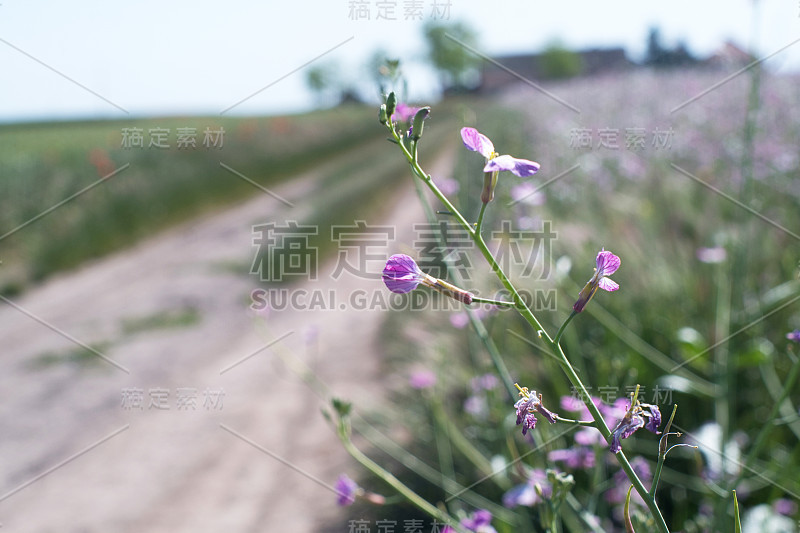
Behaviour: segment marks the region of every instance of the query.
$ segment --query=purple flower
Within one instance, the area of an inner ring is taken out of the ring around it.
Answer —
[[[558,450],[554,450],[548,453],[548,459],[551,461],[564,461],[567,467],[574,469],[586,469],[594,467],[595,461],[595,455],[593,450],[583,446],[573,448]]]
[[[428,281],[429,277],[421,271],[416,263],[410,256],[403,254],[395,254],[390,257],[385,266],[382,277],[384,282],[389,290],[396,293],[406,293],[412,291],[421,283]]]
[[[469,315],[465,312],[461,312],[450,315],[449,319],[452,326],[458,329],[464,329],[469,323]]]
[[[520,389],[521,399],[515,403],[514,407],[516,408],[517,418],[516,424],[523,426],[522,434],[526,436],[528,429],[534,429],[537,421],[534,411],[542,415],[551,423],[555,423],[558,415],[551,412],[542,405],[542,395],[535,392],[529,392],[526,386]]]
[[[460,523],[464,527],[472,531],[480,533],[493,533],[497,531],[491,526],[492,515],[490,511],[483,509],[478,509],[468,518],[462,519]]]
[[[484,419],[488,414],[489,409],[487,400],[485,396],[481,394],[475,394],[468,397],[464,402],[463,407],[464,411],[476,418]]]
[[[510,171],[520,177],[527,177],[536,173],[540,167],[538,163],[528,160],[515,158],[509,155],[499,155],[494,149],[494,145],[490,139],[473,128],[467,127],[461,128],[461,134],[464,145],[470,150],[477,152],[484,156],[487,162],[484,168],[484,172],[489,172]]]
[[[335,488],[338,495],[337,504],[340,506],[348,506],[353,504],[358,491],[360,490],[356,482],[351,479],[346,475],[342,473],[336,481]]]
[[[584,427],[575,432],[574,437],[576,443],[583,446],[593,446],[597,445],[606,446],[607,442],[597,428],[588,427]]]
[[[619,267],[621,262],[620,258],[609,251],[602,250],[597,254],[595,273],[585,286],[581,291],[577,300],[573,307],[575,312],[581,312],[594,295],[598,288],[611,292],[615,291],[619,289],[619,285],[608,277],[615,272]]]
[[[508,508],[512,508],[518,506],[526,506],[531,507],[543,501],[541,496],[548,497],[552,494],[552,488],[547,480],[547,476],[544,470],[538,469],[534,469],[530,474],[527,482],[516,486],[505,493],[502,498],[503,505]],[[537,484],[541,492],[542,496],[536,490]]]
[[[454,179],[450,178],[442,178],[436,180],[437,185],[439,189],[445,196],[449,196],[454,195],[460,190],[460,185],[458,181]]]
[[[628,410],[629,401],[625,398],[619,398],[611,405],[605,403],[598,397],[592,397],[592,402],[596,405],[606,421],[608,427],[613,427],[624,417]],[[574,438],[576,443],[584,446],[607,445],[607,442],[597,428],[589,427],[585,427],[575,431]],[[562,396],[560,402],[562,409],[575,412],[580,412],[580,419],[591,419],[591,414],[583,402],[575,396]]]
[[[800,329],[797,329],[792,332],[788,333],[786,336],[787,339],[800,343]]]
[[[496,375],[491,373],[487,373],[480,376],[475,377],[471,379],[471,387],[474,392],[479,392],[482,390],[494,390],[500,383],[499,379]]]
[[[437,383],[437,377],[435,373],[427,370],[417,371],[412,373],[409,379],[409,383],[412,388],[419,390],[432,388]]]
[[[625,439],[631,436],[634,432],[643,427],[656,434],[659,433],[658,428],[661,423],[661,414],[658,406],[649,404],[643,404],[637,401],[628,411],[611,432],[611,445],[610,449],[614,453],[621,451],[621,439]]]
[[[721,247],[705,248],[697,248],[696,255],[697,259],[704,263],[713,264],[725,261],[727,254],[725,249]]]
[[[472,303],[473,294],[452,285],[442,280],[433,277],[422,272],[416,263],[410,256],[403,254],[395,254],[390,257],[383,270],[382,279],[389,290],[395,293],[406,293],[412,291],[421,283],[468,305]]]
[[[392,117],[401,122],[407,122],[414,117],[419,109],[408,105],[404,103],[398,103],[394,113]]]
[[[649,411],[649,417],[646,411],[642,414],[646,417],[645,429],[655,434],[659,434],[661,432],[658,429],[660,426],[662,420],[660,410],[657,405],[645,404],[640,404],[645,410]]]
[[[451,315],[449,320],[452,326],[458,329],[462,329],[469,325],[469,317],[466,311],[462,311]],[[492,315],[498,309],[495,307],[488,309],[482,306],[474,310],[476,319],[483,320]]]
[[[772,505],[774,511],[782,515],[787,516],[793,516],[797,511],[798,507],[796,503],[789,499],[783,498],[774,501]]]
[[[561,408],[567,411],[576,412],[580,411],[586,417],[591,416],[583,401],[579,398],[573,395],[568,396],[562,396],[560,399],[560,404]],[[596,404],[599,402],[595,401],[594,403]]]

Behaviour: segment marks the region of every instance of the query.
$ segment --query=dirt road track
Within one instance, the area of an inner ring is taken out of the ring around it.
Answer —
[[[258,281],[246,273],[253,256],[251,225],[273,220],[282,223],[289,209],[265,193],[236,208],[178,227],[130,249],[54,279],[0,305],[0,429],[0,521],[4,531],[41,532],[211,531],[242,532],[318,532],[327,519],[336,515],[335,495],[312,479],[332,485],[339,473],[356,469],[321,416],[319,401],[275,355],[278,349],[312,365],[317,375],[335,392],[366,406],[380,396],[379,353],[376,337],[382,313],[365,311],[280,311],[261,318],[248,309],[250,292]],[[199,322],[185,327],[126,333],[123,321],[188,309],[199,311]],[[408,241],[412,222],[424,220],[410,187],[406,196],[385,210],[385,220],[369,222],[399,225],[398,242]],[[379,282],[345,275],[336,282],[328,277],[333,265],[323,265],[314,288],[346,295],[357,289],[374,291]],[[99,359],[81,363],[59,358],[77,346],[45,324],[97,349],[128,372]],[[313,186],[316,175],[308,174],[275,191],[299,205],[290,217],[302,221],[302,197]],[[123,389],[141,388],[145,399],[141,410],[122,407]],[[196,409],[178,409],[177,397],[182,387],[197,390]],[[168,410],[149,408],[152,389],[168,390]],[[224,391],[221,408],[204,405],[204,391]],[[226,371],[220,372],[282,336],[286,338]],[[268,454],[279,456],[297,469],[289,468]],[[47,353],[57,360],[43,363]]]

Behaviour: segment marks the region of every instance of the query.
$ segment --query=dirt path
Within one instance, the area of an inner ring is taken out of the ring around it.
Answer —
[[[356,469],[319,413],[319,401],[275,354],[288,354],[310,365],[332,391],[367,406],[380,396],[379,354],[376,339],[382,313],[352,310],[284,310],[259,317],[248,308],[250,291],[259,285],[255,277],[244,275],[253,259],[251,225],[288,218],[302,220],[302,199],[319,177],[312,172],[275,191],[299,207],[290,209],[266,193],[236,208],[177,228],[126,251],[50,281],[9,302],[0,302],[0,429],[0,521],[4,531],[58,532],[163,531],[296,532],[317,531],[326,519],[336,515],[335,496],[323,484],[333,484],[339,473]],[[398,238],[388,252],[409,241],[411,223],[424,219],[410,186],[379,222],[398,226]],[[325,264],[312,288],[343,298],[358,291],[384,290],[380,282],[344,274],[337,282],[329,278],[334,265]],[[200,321],[178,328],[125,331],[125,321],[165,313],[182,314],[195,309]],[[68,356],[78,346],[51,328],[95,348],[125,370],[84,352],[79,363]],[[142,409],[123,407],[123,398],[133,399],[140,388]],[[195,408],[179,409],[181,394],[196,398]],[[150,407],[151,398],[165,393],[165,409]]]

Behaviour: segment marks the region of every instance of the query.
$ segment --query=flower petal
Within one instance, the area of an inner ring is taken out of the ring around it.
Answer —
[[[641,416],[634,415],[630,416],[627,416],[617,424],[617,426],[612,430],[610,450],[614,453],[618,453],[621,449],[621,439],[626,439],[632,435],[635,431],[644,425],[644,421]]]
[[[661,424],[661,415],[660,410],[657,405],[646,404],[642,404],[642,406],[648,416],[646,416],[647,420],[645,426],[646,429],[656,434],[661,433],[658,429]]]
[[[461,520],[461,525],[468,529],[475,531],[484,526],[490,526],[492,518],[492,515],[490,511],[483,509],[479,509],[473,513],[471,517]]]
[[[406,293],[415,289],[420,282],[424,279],[424,275],[415,262],[410,256],[403,254],[396,254],[391,256],[387,262],[382,274],[382,278],[388,289],[393,292],[398,293]]]
[[[614,273],[619,268],[621,261],[619,257],[609,251],[603,250],[597,254],[596,263],[598,273],[598,277],[608,276]]]
[[[412,107],[402,102],[397,104],[395,112],[393,116],[397,120],[401,122],[407,122],[416,115],[419,108]]]
[[[477,152],[484,156],[487,160],[494,152],[494,147],[492,142],[488,137],[478,132],[475,128],[465,127],[461,129],[461,134],[464,145],[470,150]]]
[[[539,403],[536,407],[536,411],[543,415],[550,423],[556,423],[557,414],[550,411],[542,405],[544,404]]]
[[[335,487],[337,494],[337,502],[339,506],[347,506],[352,505],[355,501],[355,494],[358,488],[356,482],[351,479],[346,475],[342,473],[337,480]]]
[[[599,287],[607,291],[611,292],[615,291],[619,289],[619,285],[614,281],[607,277],[604,277],[599,280]]]
[[[541,499],[536,492],[533,484],[528,482],[513,487],[502,496],[502,502],[505,507],[510,508],[518,506],[532,506],[541,501]]]
[[[487,162],[483,172],[502,171],[510,171],[514,174],[520,177],[526,177],[534,175],[539,169],[540,165],[535,162],[523,159],[518,159],[508,155],[501,155]]]

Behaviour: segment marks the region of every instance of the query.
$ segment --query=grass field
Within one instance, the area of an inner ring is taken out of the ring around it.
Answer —
[[[0,289],[5,293],[18,292],[25,284],[129,245],[168,226],[258,193],[255,186],[235,174],[233,170],[262,186],[272,186],[300,172],[314,168],[339,152],[354,149],[380,135],[365,108],[346,107],[304,115],[256,118],[195,117],[73,123],[41,123],[0,126],[0,159],[5,163],[0,182],[0,250],[4,266],[0,274]],[[126,133],[135,127],[142,131],[142,146],[127,146]],[[179,132],[195,131],[194,146],[179,142]],[[225,134],[212,136],[204,146],[205,129],[215,132],[223,129]],[[59,208],[48,210],[72,197]]]

